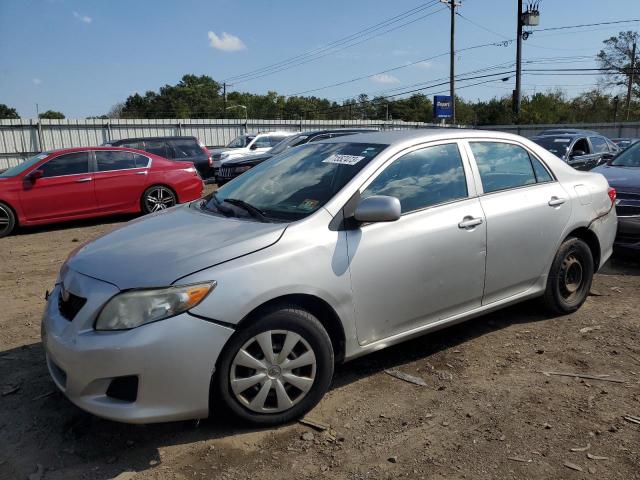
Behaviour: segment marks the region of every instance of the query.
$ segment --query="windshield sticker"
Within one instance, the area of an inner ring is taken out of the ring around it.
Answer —
[[[318,200],[310,199],[305,199],[297,208],[305,211],[309,211],[313,210],[318,206],[319,202]]]
[[[345,165],[349,165],[351,166],[356,164],[365,158],[364,156],[349,155],[339,154],[334,154],[323,160],[323,163],[329,163]]]
[[[560,138],[556,138],[558,139],[554,139],[554,142],[559,143],[566,143],[570,142],[570,139]]]

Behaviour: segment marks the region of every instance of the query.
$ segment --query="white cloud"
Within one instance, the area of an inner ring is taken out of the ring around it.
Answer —
[[[211,47],[217,49],[230,52],[235,51],[245,50],[246,46],[245,45],[240,38],[226,32],[222,32],[221,36],[216,35],[213,31],[208,31],[208,39],[209,37]]]
[[[33,78],[32,81],[34,85],[40,85],[42,84],[42,80],[38,78]]]
[[[72,11],[74,18],[75,18],[80,21],[87,24],[91,24],[92,22],[92,17],[86,15],[82,15],[76,11],[74,11],[73,13]]]
[[[377,74],[372,77],[372,78],[374,82],[379,83],[386,84],[395,83],[399,82],[398,78],[392,75],[386,74]]]

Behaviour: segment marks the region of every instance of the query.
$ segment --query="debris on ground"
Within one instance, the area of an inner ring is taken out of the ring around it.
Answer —
[[[388,458],[387,461],[391,463],[397,463],[397,456],[392,456]]]
[[[387,374],[391,376],[407,382],[415,384],[421,386],[427,386],[427,383],[421,378],[407,374],[396,369],[391,369],[387,370],[384,370]]]
[[[573,470],[582,472],[583,471],[582,467],[579,466],[571,462],[567,461],[565,461],[564,464],[564,466],[568,468]]]
[[[609,378],[607,374],[599,375],[593,375],[572,373],[545,371],[540,372],[546,376],[552,376],[550,375],[559,376],[564,376],[576,378],[596,380],[617,383],[625,383],[624,380]]]
[[[586,443],[588,444],[584,447],[578,447],[570,448],[570,451],[573,452],[583,452],[587,451],[590,447],[590,443]]]
[[[583,334],[592,331],[601,329],[601,326],[599,325],[595,325],[597,326],[588,327],[584,327],[579,330],[579,332]]]
[[[529,463],[533,461],[531,459],[527,459],[523,457],[517,456],[511,456],[506,458],[508,458],[508,460],[510,460],[523,463]]]
[[[54,392],[56,391],[52,390],[50,391],[49,391],[32,398],[32,401],[34,401],[46,398],[56,393]]]
[[[614,286],[609,288],[611,289],[611,290],[616,292],[618,293],[622,293],[622,289],[620,287]]]
[[[623,415],[623,419],[631,423],[639,424],[640,426],[640,417],[636,416],[629,415],[625,415],[624,417]]]
[[[600,456],[589,453],[587,453],[587,458],[588,458],[592,460],[606,460],[609,458],[605,456]]]
[[[301,436],[301,438],[302,440],[310,442],[314,440],[314,436],[313,433],[309,432],[304,432]]]
[[[327,430],[329,427],[329,425],[315,420],[310,419],[306,417],[298,421],[300,423],[315,429],[316,430],[321,432]]]

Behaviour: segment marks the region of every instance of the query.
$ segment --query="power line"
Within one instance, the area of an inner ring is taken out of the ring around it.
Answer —
[[[401,24],[374,34],[378,30],[384,29],[415,15],[431,8],[439,4],[438,0],[433,0],[395,16],[359,31],[318,48],[303,53],[261,68],[227,78],[227,82],[243,83],[250,80],[272,74],[322,58],[328,55],[360,44],[380,36],[411,24],[434,14],[444,9],[434,11],[413,19]],[[368,37],[361,40],[354,43],[354,41],[364,37]]]
[[[630,19],[626,20],[622,20],[602,22],[586,24],[572,25],[544,28],[540,29],[536,29],[537,32],[542,31],[547,31],[568,29],[572,28],[587,27],[605,25],[609,25],[625,23],[629,23],[640,22],[640,19]]]

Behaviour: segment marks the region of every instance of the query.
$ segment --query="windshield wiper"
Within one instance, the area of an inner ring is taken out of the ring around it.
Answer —
[[[239,207],[243,209],[249,213],[253,217],[261,221],[262,222],[267,223],[270,221],[265,214],[261,210],[250,204],[242,200],[238,199],[231,198],[227,198],[223,201]]]

